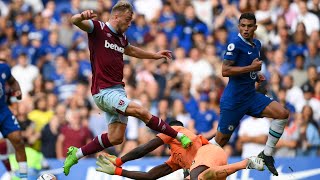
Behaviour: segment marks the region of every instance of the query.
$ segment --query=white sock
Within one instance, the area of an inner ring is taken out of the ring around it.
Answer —
[[[26,180],[28,179],[27,176],[28,169],[27,162],[23,161],[25,162],[18,162],[19,170],[19,175],[21,180]]]
[[[81,149],[82,148],[79,148],[76,153],[76,158],[77,156],[78,160],[83,157],[84,157],[83,153]]]
[[[264,154],[268,156],[272,156],[274,154],[275,148],[275,147],[281,136],[284,130],[286,124],[288,120],[286,119],[278,120],[280,119],[274,119],[271,123],[269,130],[268,138],[266,144],[265,148],[264,149]]]
[[[178,140],[182,139],[181,138],[184,134],[179,132],[178,131],[176,138]]]
[[[210,143],[218,146],[221,147],[215,140],[215,137],[214,137],[210,140],[209,141]]]

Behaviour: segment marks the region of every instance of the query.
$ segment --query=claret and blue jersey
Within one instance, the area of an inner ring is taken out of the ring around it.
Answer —
[[[232,40],[227,47],[226,52],[223,59],[233,61],[235,62],[233,66],[237,66],[241,67],[250,65],[255,58],[260,58],[260,54],[261,44],[259,40],[253,38],[253,45],[246,41],[240,34]],[[229,81],[222,97],[222,101],[224,98],[228,98],[229,103],[235,103],[245,101],[252,96],[255,91],[255,84],[257,76],[257,72],[249,72],[251,73],[246,73],[235,76],[229,77]]]

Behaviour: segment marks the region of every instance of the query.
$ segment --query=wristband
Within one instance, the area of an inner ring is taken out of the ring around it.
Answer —
[[[122,158],[116,158],[115,162],[117,167],[120,167],[123,163],[121,159]]]
[[[117,175],[121,176],[122,174],[122,168],[116,167],[115,172],[114,174]]]

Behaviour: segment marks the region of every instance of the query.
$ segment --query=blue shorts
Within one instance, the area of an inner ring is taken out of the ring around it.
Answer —
[[[126,109],[131,101],[126,97],[126,93],[123,86],[121,85],[117,85],[107,88],[103,89],[97,94],[93,95],[93,98],[97,106],[106,113],[106,119],[108,124],[114,123],[115,122],[119,122],[125,124],[127,124],[127,117],[117,112],[120,111],[124,113]]]
[[[256,92],[254,96],[252,97],[247,101],[239,103],[234,105],[234,107],[226,106],[222,103],[220,103],[220,119],[218,127],[218,131],[219,131],[224,134],[232,134],[233,132],[238,126],[240,122],[244,115],[249,115],[254,117],[258,117],[260,118],[263,111],[273,100],[267,96],[263,94],[259,93]]]
[[[7,137],[7,135],[15,131],[20,130],[20,128],[19,124],[17,120],[8,107],[4,107],[0,109],[0,132],[2,133],[3,137]]]

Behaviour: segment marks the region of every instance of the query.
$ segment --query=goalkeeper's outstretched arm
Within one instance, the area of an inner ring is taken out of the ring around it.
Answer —
[[[120,158],[123,163],[133,160],[138,159],[153,151],[154,150],[164,144],[163,140],[158,137],[156,137],[147,143],[137,147],[129,152]]]

